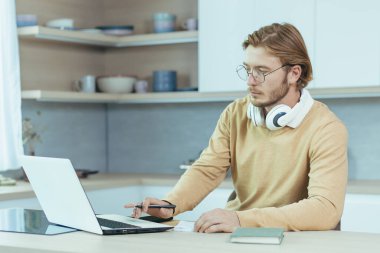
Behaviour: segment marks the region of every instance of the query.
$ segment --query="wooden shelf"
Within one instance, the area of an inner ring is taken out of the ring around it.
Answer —
[[[168,44],[185,43],[198,42],[198,31],[182,31],[165,33],[143,34],[132,35],[117,37],[119,36],[111,36],[100,33],[90,33],[78,30],[77,31],[63,30],[39,26],[34,26],[32,27],[28,27],[18,28],[18,34],[20,38],[31,38],[35,39],[57,41],[91,45],[107,47],[133,47],[138,46],[159,45]]]
[[[170,92],[130,94],[118,94],[96,93],[85,93],[66,91],[25,90],[27,91],[22,91],[22,98],[25,99],[47,102],[89,103],[115,103],[132,104],[155,103],[186,103],[209,102],[228,102],[246,96],[246,91],[228,92]],[[376,87],[334,88],[315,89],[309,89],[313,97],[317,99],[351,98],[357,98],[380,97],[380,86]]]
[[[376,86],[360,87],[355,87],[333,88],[310,88],[308,89],[313,97],[317,99],[325,99],[348,98],[363,98],[376,97],[380,97],[380,85]]]
[[[36,90],[23,90],[22,93],[22,99],[31,100],[35,100],[43,102],[65,102],[94,103],[115,103],[119,99],[120,95],[115,94],[101,93],[84,93],[68,91],[58,91]]]
[[[183,103],[206,102],[217,102],[232,101],[235,99],[245,96],[245,92],[214,92],[210,93],[190,92],[168,92],[146,93],[119,94],[97,93],[86,93],[67,91],[56,91],[34,90],[26,90],[22,92],[22,99],[33,100],[44,102],[68,102],[91,103],[115,103],[132,104],[155,103]]]

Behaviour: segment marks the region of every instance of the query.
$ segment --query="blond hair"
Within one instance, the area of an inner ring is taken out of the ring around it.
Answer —
[[[249,35],[247,39],[243,43],[243,48],[245,49],[250,45],[257,47],[263,47],[271,54],[279,58],[282,64],[291,66],[300,65],[302,70],[301,76],[297,82],[298,89],[301,89],[307,86],[308,82],[312,80],[312,67],[310,59],[308,55],[307,49],[301,34],[300,33],[297,28],[290,24],[286,23],[280,24],[274,23],[271,25],[263,27]]]

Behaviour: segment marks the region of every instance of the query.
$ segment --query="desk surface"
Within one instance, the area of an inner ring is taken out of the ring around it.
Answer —
[[[78,232],[52,236],[43,236],[0,232],[0,252],[24,253],[33,252],[90,252],[94,253],[101,252],[148,252],[155,253],[159,252],[172,253],[184,253],[188,252],[195,253],[209,252],[228,253],[237,252],[241,253],[248,252],[264,252],[323,253],[332,252],[336,253],[365,252],[380,252],[380,234],[371,234],[348,232],[332,231],[310,232],[287,232],[281,245],[236,244],[227,242],[230,234],[221,233],[213,234],[205,234],[185,232],[177,232],[170,231],[159,233],[122,235],[112,236],[102,236],[84,232]]]

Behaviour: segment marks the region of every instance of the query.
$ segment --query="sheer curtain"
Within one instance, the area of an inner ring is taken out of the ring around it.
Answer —
[[[19,62],[18,43],[16,23],[15,0],[0,0],[0,81],[0,171],[2,171],[19,168],[18,155],[23,154],[22,137],[21,102],[20,73]]]

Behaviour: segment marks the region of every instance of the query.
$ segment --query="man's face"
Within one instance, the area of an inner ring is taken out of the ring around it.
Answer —
[[[251,97],[251,102],[254,106],[261,107],[268,107],[277,104],[281,99],[285,97],[289,90],[289,86],[287,80],[287,73],[284,67],[266,76],[265,77],[265,81],[262,83],[257,83],[253,77],[250,74],[247,81],[248,91]],[[246,56],[244,64],[247,68],[250,73],[253,68],[257,70],[266,74],[282,66],[282,64],[278,58],[268,53],[265,48],[261,47],[254,47],[250,45],[246,49]]]

